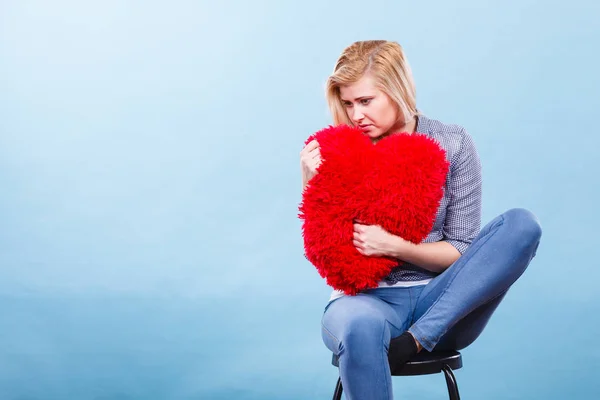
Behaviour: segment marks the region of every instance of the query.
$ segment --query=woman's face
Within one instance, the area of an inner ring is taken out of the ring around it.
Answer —
[[[393,132],[400,128],[404,125],[404,121],[398,121],[398,112],[392,100],[383,92],[375,87],[373,78],[368,74],[363,76],[360,80],[350,85],[340,87],[340,95],[342,103],[346,110],[348,116],[355,126],[360,127],[374,142],[383,135]]]

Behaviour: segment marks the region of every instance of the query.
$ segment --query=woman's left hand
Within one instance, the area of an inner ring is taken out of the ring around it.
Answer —
[[[353,243],[358,251],[365,256],[394,256],[395,241],[399,238],[383,229],[380,225],[367,225],[356,222],[354,224]]]

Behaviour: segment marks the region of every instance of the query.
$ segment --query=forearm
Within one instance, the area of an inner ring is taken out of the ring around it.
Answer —
[[[455,247],[448,243],[443,241],[429,243],[413,244],[396,236],[390,252],[393,257],[431,271],[439,273],[442,272],[458,259],[461,254]]]

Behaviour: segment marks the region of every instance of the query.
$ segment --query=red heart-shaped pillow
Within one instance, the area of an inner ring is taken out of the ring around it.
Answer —
[[[387,231],[413,243],[419,243],[426,238],[432,228],[441,198],[449,164],[445,157],[445,152],[436,141],[422,134],[401,133],[389,136],[374,144],[360,129],[344,125],[326,128],[308,137],[306,144],[314,138],[318,141],[323,162],[303,193],[298,216],[303,220],[302,229],[306,257],[317,269],[328,285],[352,295],[368,288],[373,288],[401,261],[387,257],[371,257],[360,254],[353,244],[353,220],[359,220],[368,225],[378,224]]]

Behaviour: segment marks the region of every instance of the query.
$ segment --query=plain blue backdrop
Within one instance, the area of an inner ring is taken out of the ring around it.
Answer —
[[[544,231],[537,257],[508,294],[480,338],[463,352],[465,367],[455,373],[464,399],[599,399],[600,276],[598,258],[598,146],[600,3],[591,1],[314,1],[75,1],[0,1],[0,398],[4,400],[84,399],[211,399],[330,399],[337,375],[320,335],[320,317],[331,290],[304,257],[297,211],[301,187],[299,153],[307,136],[331,122],[324,97],[324,83],[342,49],[358,39],[397,40],[404,48],[414,72],[420,109],[430,117],[465,126],[475,140],[484,167],[484,223],[513,206],[529,208],[539,217]],[[443,378],[439,375],[393,379],[397,398],[442,399],[446,390]]]

